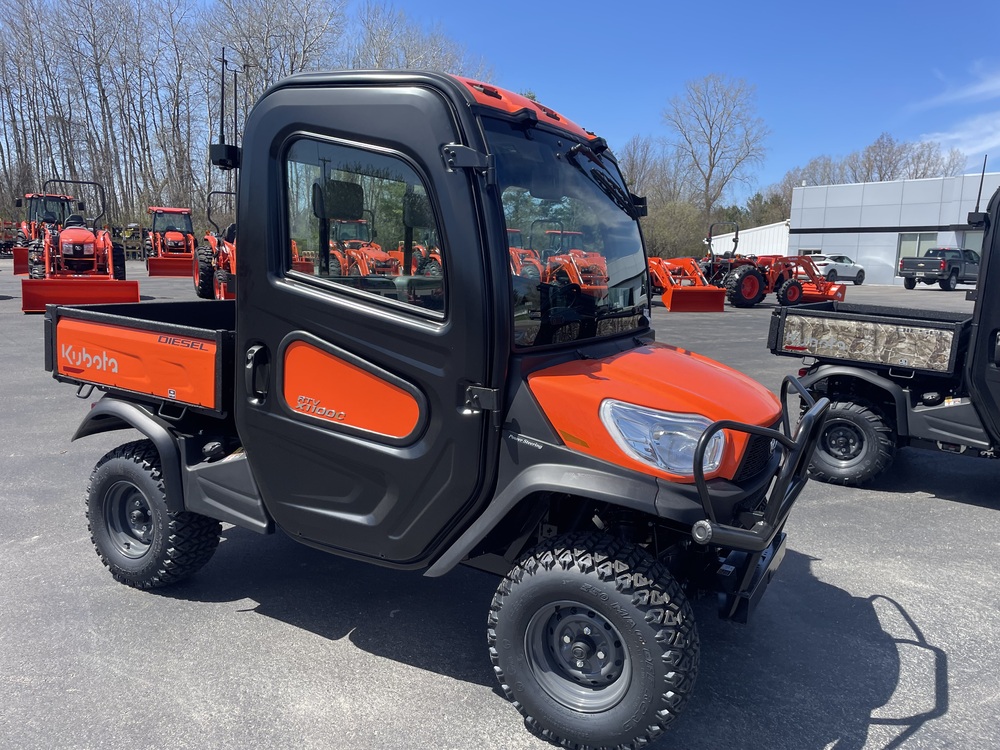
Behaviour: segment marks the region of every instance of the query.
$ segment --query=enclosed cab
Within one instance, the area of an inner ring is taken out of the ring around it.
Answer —
[[[695,683],[700,645],[689,597],[704,591],[718,596],[721,617],[747,621],[785,554],[785,522],[800,491],[828,402],[811,404],[793,429],[777,396],[742,374],[696,354],[652,340],[646,259],[638,220],[642,203],[631,195],[605,142],[563,116],[523,97],[476,81],[430,73],[346,72],[294,76],[267,91],[246,123],[242,153],[226,148],[219,161],[240,165],[236,302],[144,305],[131,309],[50,310],[49,367],[60,380],[99,386],[108,393],[89,413],[77,435],[133,426],[149,438],[117,449],[100,461],[91,479],[87,513],[98,552],[116,579],[140,588],[172,583],[205,565],[224,521],[267,533],[279,529],[300,542],[355,559],[438,577],[464,563],[502,576],[487,617],[489,652],[501,686],[533,729],[566,746],[634,747],[656,736],[681,712]],[[582,232],[607,269],[601,290],[512,272],[508,229],[527,231],[536,221],[560,222],[566,232]],[[404,259],[396,275],[352,275],[332,258],[337,226],[373,217],[381,245],[400,249]],[[414,273],[413,256],[423,237],[436,238],[441,275]],[[295,264],[302,255],[316,259],[310,270]],[[94,368],[113,358],[121,372]],[[791,378],[785,384],[812,402]]]

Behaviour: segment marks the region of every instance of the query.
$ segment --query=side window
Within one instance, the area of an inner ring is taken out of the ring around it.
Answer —
[[[417,172],[401,157],[309,138],[299,138],[287,149],[284,165],[289,240],[284,269],[292,279],[306,277],[331,284],[330,289],[366,295],[376,302],[400,303],[439,313],[444,310],[445,258],[427,191]]]
[[[967,262],[975,264],[979,264],[980,260],[979,255],[975,251],[969,250],[964,250],[965,258]]]

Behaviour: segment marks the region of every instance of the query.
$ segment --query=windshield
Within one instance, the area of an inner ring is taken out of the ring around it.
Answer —
[[[365,220],[340,220],[335,223],[335,239],[343,242],[353,240],[359,240],[366,243],[370,242],[371,238],[369,230],[369,223]]]
[[[70,213],[70,208],[69,201],[64,198],[53,197],[49,198],[37,197],[29,199],[28,208],[28,221],[41,222],[46,213],[50,213],[54,215],[56,223],[60,224],[64,223],[65,219]]]
[[[193,234],[193,228],[190,214],[157,211],[153,213],[153,219],[152,230],[157,233],[173,231],[189,234]]]
[[[648,326],[645,255],[632,202],[614,162],[565,137],[488,118],[483,121],[494,159],[508,233],[513,299],[514,337],[517,347],[564,343],[643,330]]]

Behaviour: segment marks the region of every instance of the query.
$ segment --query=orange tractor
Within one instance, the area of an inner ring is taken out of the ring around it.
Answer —
[[[223,231],[213,218],[211,209],[213,196],[228,196],[235,197],[236,193],[229,191],[211,191],[207,198],[207,219],[215,231],[207,232],[204,239],[206,244],[197,248],[193,257],[191,269],[195,291],[198,297],[205,299],[235,299],[236,246],[235,242],[236,224],[232,223]]]
[[[394,276],[399,275],[403,256],[395,257],[395,252],[387,252],[378,244],[374,242],[374,232],[371,221],[364,219],[336,220],[332,225],[331,256],[340,262],[342,275],[353,276],[366,276],[371,275]]]
[[[510,257],[511,271],[514,275],[530,279],[540,280],[543,272],[543,267],[537,252],[532,248],[523,246],[523,235],[521,229],[507,229],[508,245]]]
[[[548,247],[543,251],[542,258],[544,264],[542,276],[543,283],[562,285],[575,285],[584,293],[599,297],[607,294],[608,274],[606,259],[599,253],[583,250],[583,232],[560,229],[546,230],[545,235],[548,241]]]
[[[101,204],[101,211],[88,227],[83,217],[76,213],[65,216],[61,222],[54,211],[44,211],[35,229],[39,237],[28,242],[28,278],[22,280],[22,312],[44,312],[46,304],[73,304],[131,302],[139,302],[139,282],[126,280],[124,247],[113,242],[109,230],[98,228],[98,221],[104,213],[105,199],[103,186],[93,182],[69,180],[51,180],[45,183],[45,190],[52,183],[86,185],[95,188]],[[78,203],[78,209],[83,210],[83,203]]]
[[[768,294],[775,293],[779,304],[783,306],[796,305],[804,302],[843,301],[846,293],[845,285],[828,281],[809,256],[794,256],[769,255],[745,258],[747,263],[735,267],[725,278],[725,292],[733,307],[751,307],[757,304]]]
[[[151,228],[146,232],[145,245],[147,256],[147,267],[149,276],[184,277],[190,275],[196,252],[196,239],[191,218],[191,210],[187,208],[149,207],[148,212],[152,217]]]
[[[25,208],[24,219],[18,223],[12,245],[13,271],[14,275],[27,275],[29,271],[29,244],[42,237],[43,217],[50,213],[55,219],[55,225],[61,226],[66,217],[74,213],[74,200],[72,196],[59,194],[29,193],[23,199],[17,198],[14,207]],[[84,210],[83,204],[77,204],[76,210],[80,211]]]

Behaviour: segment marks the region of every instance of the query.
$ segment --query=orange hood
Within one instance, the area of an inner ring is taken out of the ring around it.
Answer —
[[[712,421],[732,420],[759,426],[771,426],[780,417],[781,405],[773,393],[744,374],[693,352],[666,345],[651,344],[602,360],[578,360],[536,372],[528,377],[529,387],[552,425],[568,447],[604,460],[675,481],[690,481],[626,454],[615,442],[601,421],[599,414],[600,405],[607,398],[661,411],[700,415]],[[746,434],[729,432],[725,456],[719,470],[710,476],[733,477],[746,443]]]

